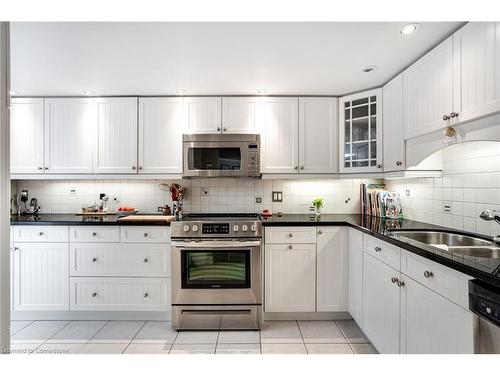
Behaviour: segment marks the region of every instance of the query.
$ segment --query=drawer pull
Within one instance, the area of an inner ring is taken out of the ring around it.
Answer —
[[[432,278],[433,276],[433,272],[429,271],[425,271],[424,274],[425,277],[428,278]]]
[[[92,232],[92,236],[95,237],[97,236],[97,233],[96,232]]]
[[[396,277],[392,277],[391,280],[392,283],[397,283],[399,281]]]
[[[144,258],[144,263],[148,263],[149,259],[148,258]]]
[[[144,237],[148,237],[148,233],[146,231],[144,234]]]
[[[321,234],[323,233],[322,230],[318,230],[318,234],[322,235]]]
[[[288,249],[293,249],[293,247],[294,246],[290,245],[289,244]]]
[[[382,250],[381,247],[378,246],[374,248],[375,252],[380,252]]]
[[[44,232],[39,232],[39,236],[43,236],[44,234]]]
[[[404,287],[405,285],[406,284],[402,281],[397,280],[399,281],[397,283],[398,287]]]
[[[92,294],[92,298],[93,296],[94,298],[97,296],[97,292],[93,292]]]
[[[144,293],[144,298],[145,298],[149,297],[149,293],[145,292],[147,293]]]
[[[92,259],[93,264],[94,263],[97,262],[97,258],[95,257],[93,258]]]
[[[291,238],[293,237],[293,234],[291,233],[290,232],[288,236]]]

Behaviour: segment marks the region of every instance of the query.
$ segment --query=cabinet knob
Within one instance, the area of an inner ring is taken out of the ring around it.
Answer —
[[[93,258],[92,259],[93,264],[94,263],[97,262],[97,258],[95,257]]]
[[[138,169],[141,170],[144,168],[141,166],[140,165]]]
[[[318,234],[322,235],[321,234],[323,233],[322,230],[318,230]]]
[[[297,170],[298,170],[298,166],[295,166],[294,169]]]
[[[398,162],[397,160],[395,164],[397,165],[395,166],[401,166],[402,164],[402,162],[398,160]]]
[[[302,166],[300,168],[301,170],[305,170],[303,169],[306,167]]]
[[[149,259],[148,261],[148,258],[144,258],[144,263],[148,263]]]
[[[44,234],[44,232],[39,232],[39,236],[43,236]]]
[[[458,117],[459,114],[456,112],[451,112],[450,114],[450,118],[453,118]]]
[[[444,121],[448,121],[450,119],[450,115],[449,117],[446,113],[444,116],[443,114],[443,119]]]
[[[18,247],[14,247],[13,249],[14,251],[18,251],[20,249]]]
[[[224,127],[222,129],[224,132],[228,130],[226,129],[228,128]]]
[[[424,274],[425,277],[428,278],[432,278],[433,276],[433,272],[429,271],[425,271]]]
[[[94,298],[97,296],[97,292],[93,292],[92,294],[92,298],[93,296]]]
[[[144,232],[144,237],[148,237],[148,233],[146,232]]]
[[[293,237],[293,235],[294,234],[290,233],[289,232],[288,237],[292,238],[290,237]]]
[[[92,232],[92,236],[95,237],[97,236],[97,233],[96,232]]]
[[[217,131],[221,131],[221,128],[219,127],[217,127]]]
[[[391,280],[392,283],[397,283],[398,281],[398,279],[396,277],[392,277]]]
[[[398,287],[404,287],[405,285],[406,284],[402,281],[398,280],[397,283]]]
[[[380,252],[382,250],[381,247],[378,246],[374,248],[375,252]]]
[[[293,247],[294,246],[290,245],[289,244],[288,249],[293,249]]]
[[[381,164],[377,164],[376,166],[378,169],[382,168],[382,165]]]
[[[41,167],[37,167],[38,170],[43,170],[44,168],[40,166]]]
[[[149,293],[145,292],[147,293],[144,293],[144,298],[145,298],[149,297]]]
[[[49,167],[45,167],[42,169],[47,170],[49,169]]]
[[[132,170],[136,170],[136,166],[132,166]]]

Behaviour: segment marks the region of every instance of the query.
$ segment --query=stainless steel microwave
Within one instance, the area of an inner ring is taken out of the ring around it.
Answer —
[[[183,177],[256,177],[260,176],[260,135],[256,134],[185,134],[183,137]]]

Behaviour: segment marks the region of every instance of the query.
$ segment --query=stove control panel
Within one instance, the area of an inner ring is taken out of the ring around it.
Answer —
[[[203,223],[202,226],[202,234],[229,234],[229,223]]]
[[[262,226],[260,221],[216,221],[212,222],[208,221],[177,221],[171,223],[171,237],[174,238],[205,238],[215,237],[219,238],[236,237],[244,237],[248,238],[253,237],[262,237]]]

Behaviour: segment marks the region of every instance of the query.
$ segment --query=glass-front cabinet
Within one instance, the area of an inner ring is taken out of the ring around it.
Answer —
[[[339,102],[340,126],[339,148],[340,152],[340,173],[347,173],[376,172],[382,172],[382,89],[375,89],[368,91],[354,94],[340,98]]]

